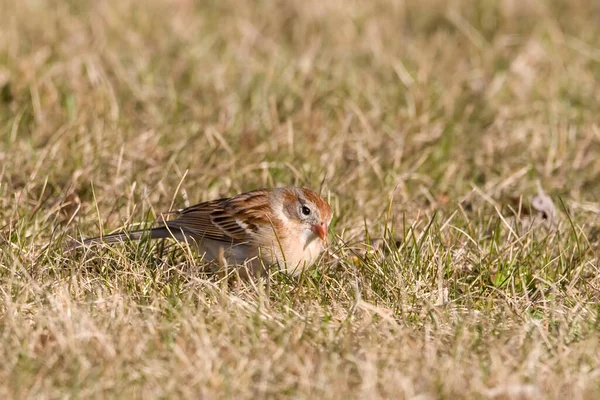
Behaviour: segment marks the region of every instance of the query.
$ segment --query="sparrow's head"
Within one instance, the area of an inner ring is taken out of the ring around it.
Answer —
[[[327,202],[320,196],[312,190],[304,188],[285,188],[282,193],[283,201],[283,213],[289,220],[299,225],[306,235],[307,239],[318,238],[323,241],[326,241],[327,231],[333,215],[331,208]]]

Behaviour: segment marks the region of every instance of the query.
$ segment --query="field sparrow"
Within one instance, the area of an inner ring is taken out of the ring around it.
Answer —
[[[152,239],[169,238],[196,243],[205,260],[210,261],[220,261],[222,256],[230,264],[241,265],[245,263],[256,274],[262,265],[267,267],[278,265],[292,274],[298,274],[302,269],[314,262],[323,250],[329,224],[332,219],[332,211],[328,203],[314,191],[305,188],[287,187],[283,188],[256,190],[231,197],[204,202],[178,211],[176,219],[164,222],[163,226],[147,230],[118,233],[100,237],[86,239],[72,247],[79,247],[90,244],[118,242],[128,240],[138,240],[147,235]]]

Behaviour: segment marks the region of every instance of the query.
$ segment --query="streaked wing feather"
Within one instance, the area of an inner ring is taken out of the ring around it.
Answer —
[[[247,193],[230,198],[220,199],[201,203],[179,211],[179,218],[165,223],[171,229],[180,229],[184,232],[198,239],[205,238],[233,244],[248,243],[252,242],[257,229],[255,223],[260,219],[265,220],[264,214],[268,206],[267,192],[261,190]]]
[[[166,226],[171,229],[181,229],[184,233],[194,237],[197,239],[201,239],[206,238],[226,242],[232,242],[234,238],[226,234],[221,230],[210,222],[210,216],[199,212],[192,212],[182,215],[177,219],[166,222]]]

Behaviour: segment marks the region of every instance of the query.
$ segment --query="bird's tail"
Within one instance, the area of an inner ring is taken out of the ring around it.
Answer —
[[[165,227],[152,228],[152,229],[132,231],[133,232],[122,232],[103,236],[84,239],[81,241],[74,240],[67,245],[67,250],[70,250],[82,247],[96,245],[100,244],[121,243],[129,241],[137,241],[147,237],[150,239],[173,238],[179,240],[184,240],[184,236],[182,230],[176,230]]]

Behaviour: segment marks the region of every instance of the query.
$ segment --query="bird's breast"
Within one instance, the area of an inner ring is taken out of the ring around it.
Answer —
[[[310,266],[317,260],[323,249],[323,242],[319,239],[315,239],[308,242],[304,242],[300,240],[288,240],[286,246],[282,246],[285,250],[279,261],[280,265],[283,265],[282,260],[285,264],[285,270],[292,275],[298,275],[304,269]]]

